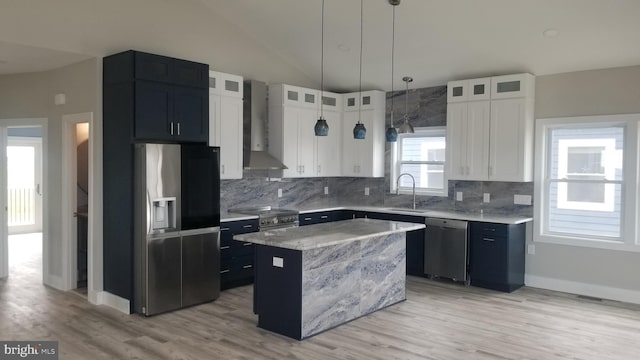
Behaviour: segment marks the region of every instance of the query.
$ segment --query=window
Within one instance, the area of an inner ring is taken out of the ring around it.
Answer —
[[[555,119],[539,119],[536,126],[537,148],[535,195],[535,218],[539,223],[534,234],[535,240],[583,246],[589,246],[640,251],[637,247],[635,221],[638,203],[636,178],[638,137],[637,132],[640,115],[611,115]]]
[[[411,176],[402,176],[399,180],[400,193],[412,193],[413,182],[411,175],[415,179],[416,193],[425,195],[446,196],[448,188],[445,173],[445,128],[417,128],[414,134],[399,134],[398,139],[393,147],[392,156],[393,161],[392,172],[391,191],[396,192],[396,180],[400,174],[410,174]]]

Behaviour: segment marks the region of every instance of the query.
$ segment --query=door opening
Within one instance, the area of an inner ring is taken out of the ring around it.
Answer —
[[[76,141],[76,164],[75,168],[76,188],[76,194],[75,205],[76,210],[74,214],[77,220],[76,229],[76,254],[77,258],[76,275],[76,287],[86,293],[87,284],[88,246],[88,218],[89,196],[89,173],[88,169],[89,163],[89,122],[85,122],[75,124]]]
[[[9,275],[14,277],[21,282],[42,282],[43,255],[42,232],[43,221],[42,208],[42,142],[43,130],[42,126],[29,126],[25,127],[7,127],[6,148],[6,201],[7,213]]]

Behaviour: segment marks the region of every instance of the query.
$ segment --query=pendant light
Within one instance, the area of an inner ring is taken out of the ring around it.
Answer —
[[[359,72],[359,97],[358,122],[355,126],[353,130],[353,134],[354,138],[360,140],[365,139],[366,133],[366,129],[364,125],[361,121],[361,114],[362,92],[362,68],[363,46],[363,0],[361,0],[360,9],[360,49]]]
[[[406,76],[401,79],[406,83],[406,92],[405,107],[404,122],[398,129],[399,134],[400,133],[413,133],[415,132],[413,126],[409,123],[408,108],[408,103],[409,91],[408,93],[409,82],[413,82],[413,78],[409,76]]]
[[[398,133],[394,125],[394,60],[395,38],[395,7],[400,4],[400,0],[389,0],[389,2],[392,6],[392,32],[391,55],[391,102],[390,119],[390,123],[385,133],[386,141],[389,142],[396,142],[397,140]]]
[[[324,18],[325,0],[322,0],[321,30],[321,80],[320,105],[320,116],[317,121],[314,127],[315,136],[328,136],[329,127],[326,121],[323,116],[323,103],[324,81]]]

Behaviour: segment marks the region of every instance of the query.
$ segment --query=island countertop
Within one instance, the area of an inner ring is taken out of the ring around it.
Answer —
[[[309,250],[354,241],[366,239],[376,235],[381,236],[401,232],[417,230],[425,228],[424,224],[411,223],[363,218],[352,219],[313,225],[272,230],[236,235],[232,238],[235,240],[257,244],[296,250]]]

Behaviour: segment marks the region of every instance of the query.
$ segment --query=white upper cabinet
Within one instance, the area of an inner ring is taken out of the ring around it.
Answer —
[[[243,174],[243,158],[242,154],[243,134],[243,77],[209,70],[209,146],[220,146],[220,173],[221,179],[241,179]]]
[[[385,93],[381,91],[368,91],[360,93],[340,94],[325,92],[282,84],[269,86],[269,152],[289,168],[282,172],[282,177],[328,177],[343,176],[366,177],[384,177],[384,127]],[[358,109],[362,111],[360,115],[367,130],[365,140],[353,139],[353,128],[357,122],[359,114]],[[321,111],[329,127],[328,136],[315,136],[314,127]]]
[[[532,74],[524,73],[523,74],[519,74],[500,76],[491,78],[491,99],[493,100],[509,98],[529,98],[533,99],[535,94],[535,78]]]
[[[342,145],[343,153],[342,176],[365,177],[384,177],[385,114],[385,93],[381,91],[367,91],[365,92],[344,94],[344,108],[342,132]],[[359,119],[364,124],[366,131],[365,139],[354,139],[353,130]]]
[[[448,83],[449,103],[447,109],[447,159],[449,180],[473,180],[510,181],[517,182],[532,181],[534,77],[530,74],[518,74],[505,76],[455,81]]]

